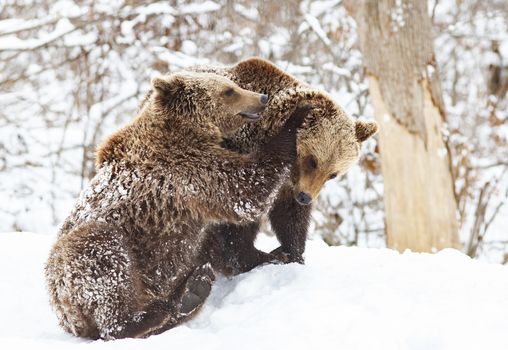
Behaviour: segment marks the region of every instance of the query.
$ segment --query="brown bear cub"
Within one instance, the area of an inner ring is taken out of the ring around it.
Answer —
[[[278,192],[277,198],[269,210],[268,216],[271,226],[279,241],[281,246],[270,254],[266,254],[254,248],[254,241],[259,229],[259,221],[244,224],[226,223],[213,226],[209,230],[208,241],[205,246],[203,261],[210,261],[215,269],[227,274],[235,274],[248,271],[261,264],[274,260],[285,262],[303,262],[303,256],[311,212],[311,204],[317,197],[325,182],[345,173],[359,157],[361,144],[376,133],[378,127],[375,121],[354,120],[325,92],[315,89],[283,71],[268,61],[258,58],[251,58],[228,67],[199,66],[192,69],[199,72],[212,72],[228,78],[243,88],[271,96],[259,123],[245,125],[224,141],[224,147],[235,151],[249,153],[263,148],[273,135],[281,129],[296,104],[307,103],[314,106],[298,134],[298,157],[289,179]]]
[[[296,131],[309,111],[309,107],[297,107],[279,132],[254,153],[240,154],[219,146],[225,137],[247,122],[258,119],[267,102],[267,95],[244,90],[226,78],[211,73],[181,72],[153,80],[153,91],[136,118],[129,124],[112,135],[98,150],[97,174],[80,197],[74,209],[63,225],[46,266],[46,276],[52,305],[64,329],[78,336],[91,338],[114,339],[128,337],[145,337],[163,332],[194,315],[209,294],[215,275],[210,265],[199,261],[206,228],[212,223],[231,222],[238,224],[255,220],[270,206],[280,186],[286,181],[296,156]]]

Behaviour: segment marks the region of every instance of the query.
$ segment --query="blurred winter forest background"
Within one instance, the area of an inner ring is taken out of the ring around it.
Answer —
[[[288,72],[329,93],[354,117],[374,118],[374,114],[358,38],[357,24],[340,0],[309,1],[305,0],[275,1],[224,0],[206,1],[145,1],[1,0],[0,5],[0,231],[30,231],[52,233],[70,211],[80,191],[94,174],[94,150],[109,133],[133,118],[153,76],[197,64],[230,64],[254,55],[269,59]],[[432,22],[435,54],[440,76],[446,121],[441,131],[451,156],[450,166],[454,181],[454,195],[463,250],[471,256],[494,262],[506,263],[508,259],[508,206],[504,206],[508,194],[508,2],[504,0],[429,0],[427,9]],[[344,177],[328,182],[314,210],[311,234],[321,236],[331,245],[385,246],[384,186],[377,139],[364,144],[360,162]],[[402,25],[395,10],[392,20]]]

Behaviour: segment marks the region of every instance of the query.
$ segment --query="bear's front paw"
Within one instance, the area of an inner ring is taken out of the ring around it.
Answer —
[[[269,253],[272,257],[274,263],[284,264],[293,263],[295,262],[300,264],[304,264],[304,259],[302,254],[293,253],[285,251],[282,246],[280,246]]]

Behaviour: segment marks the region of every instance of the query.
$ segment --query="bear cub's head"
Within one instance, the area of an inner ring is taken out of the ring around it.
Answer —
[[[298,160],[293,169],[292,181],[294,186],[294,198],[300,205],[309,205],[317,198],[325,182],[345,174],[349,169],[359,158],[361,144],[375,134],[378,129],[378,124],[374,121],[350,118],[343,109],[324,94],[316,91],[310,93],[309,102],[313,103],[315,107],[311,112],[314,121],[313,125],[308,125],[307,129],[300,132],[298,146]]]
[[[258,120],[268,101],[268,96],[243,89],[230,80],[217,74],[182,71],[165,76],[156,77],[151,80],[154,91],[155,106],[160,113],[185,118],[193,122],[212,123],[225,135],[231,134],[247,122],[253,122]]]

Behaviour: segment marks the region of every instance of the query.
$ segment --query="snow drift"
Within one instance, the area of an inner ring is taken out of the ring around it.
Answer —
[[[230,279],[219,278],[206,305],[195,319],[161,335],[139,340],[129,339],[110,342],[90,341],[76,338],[62,331],[50,309],[43,279],[43,265],[53,240],[50,236],[27,233],[2,233],[0,237],[0,348],[7,349],[25,347],[43,349],[192,349],[390,349],[508,349],[508,333],[506,329],[508,310],[508,267],[475,261],[454,250],[446,250],[434,255],[409,253],[401,254],[385,249],[330,247],[319,241],[310,241],[306,253],[307,265],[264,266],[246,274]],[[262,236],[259,246],[268,249],[274,246],[275,240]]]

